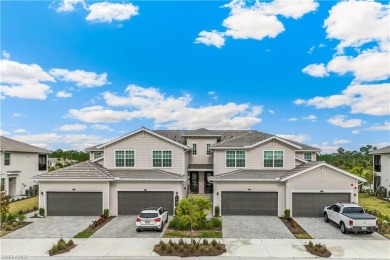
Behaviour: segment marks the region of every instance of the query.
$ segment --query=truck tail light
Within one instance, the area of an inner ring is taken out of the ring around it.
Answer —
[[[137,217],[136,220],[136,222],[141,222],[141,218]]]
[[[161,218],[156,218],[155,217],[154,222],[161,222]]]
[[[376,226],[380,225],[379,224],[378,220],[376,220]]]
[[[352,226],[353,226],[353,220],[349,220],[349,225]]]

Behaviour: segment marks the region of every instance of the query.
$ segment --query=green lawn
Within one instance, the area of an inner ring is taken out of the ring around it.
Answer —
[[[29,210],[34,209],[34,207],[38,208],[38,196],[37,196],[27,199],[26,199],[19,201],[13,202],[9,204],[9,212],[12,213],[17,213],[21,210],[24,212]]]
[[[367,194],[363,193],[359,193],[359,204],[366,210],[375,210],[381,214],[382,215],[386,215],[390,217],[390,202],[387,202],[377,198],[373,196],[368,196]]]

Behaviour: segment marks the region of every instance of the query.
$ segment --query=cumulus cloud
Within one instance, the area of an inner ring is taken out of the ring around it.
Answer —
[[[232,102],[226,104],[195,107],[191,106],[192,97],[189,95],[184,95],[179,97],[167,96],[155,88],[145,88],[133,85],[129,85],[125,91],[125,95],[119,96],[110,92],[105,92],[103,95],[106,104],[112,107],[124,107],[125,109],[119,110],[115,110],[99,106],[93,106],[80,109],[72,109],[68,111],[67,117],[72,118],[91,123],[111,123],[136,119],[147,119],[154,120],[155,127],[159,128],[162,127],[172,129],[184,128],[189,129],[204,127],[214,129],[246,129],[261,122],[259,116],[262,112],[262,107],[248,104],[237,104]]]
[[[310,145],[316,147],[320,149],[322,154],[326,154],[335,153],[339,147],[340,146],[331,145],[327,142],[323,142],[320,144],[312,144]]]
[[[307,135],[303,134],[294,135],[292,134],[277,134],[275,135],[289,140],[290,140],[298,142],[303,142],[309,139]]]
[[[94,72],[89,72],[81,70],[77,70],[71,71],[66,69],[62,69],[54,68],[49,71],[51,75],[61,81],[70,82],[74,82],[79,87],[84,87],[88,88],[99,87],[110,83],[107,80],[107,73],[97,74]]]
[[[279,0],[275,0],[271,2],[263,2],[257,1],[253,4],[249,5],[244,0],[233,0],[233,1],[223,6],[230,9],[230,15],[223,21],[222,25],[226,28],[226,32],[218,32],[219,36],[217,35],[215,30],[210,32],[204,31],[201,32],[203,35],[199,41],[196,40],[196,43],[202,43],[216,46],[212,43],[211,36],[218,40],[219,46],[223,46],[222,39],[224,44],[223,36],[229,36],[235,39],[250,39],[261,40],[266,37],[272,38],[276,37],[285,30],[283,23],[279,20],[278,15],[287,18],[299,19],[304,15],[317,9],[318,3],[313,0],[307,0],[295,2]]]
[[[10,58],[10,53],[6,52],[8,51],[3,50],[2,53],[2,57],[7,60]]]
[[[72,97],[72,93],[71,93],[64,91],[60,91],[58,92],[57,92],[56,96],[60,98],[68,98]]]
[[[13,131],[16,133],[25,133],[28,131],[25,129],[17,129]]]
[[[328,73],[326,69],[324,64],[322,63],[320,64],[311,64],[302,69],[302,72],[314,77],[323,77],[328,76]]]
[[[107,125],[99,124],[95,124],[90,127],[97,130],[102,130],[113,131],[113,129],[112,129]]]
[[[270,109],[267,111],[271,114],[275,114],[275,111]]]
[[[344,139],[335,139],[333,142],[333,144],[338,145],[350,143],[350,140]]]
[[[195,39],[195,43],[199,44],[200,43],[204,44],[208,46],[212,45],[218,48],[220,48],[225,45],[225,41],[224,34],[216,31],[216,30],[211,31],[209,32],[204,30],[199,33],[198,38]]]
[[[334,95],[326,97],[320,97],[318,96],[308,100],[297,99],[294,104],[304,104],[310,106],[314,106],[317,108],[333,108],[341,106],[349,106],[351,109],[351,113],[359,113],[371,115],[390,115],[390,109],[389,105],[390,101],[390,83],[385,83],[381,84],[363,84],[351,85],[339,95]]]
[[[382,124],[376,124],[365,129],[367,131],[390,131],[390,123],[389,121],[385,121],[384,124],[380,125]]]
[[[351,133],[354,134],[359,134],[360,132],[360,130],[352,130]]]
[[[134,5],[131,3],[115,3],[104,2],[100,2],[92,4],[88,7],[90,12],[86,18],[87,21],[98,22],[105,22],[110,23],[115,20],[116,21],[120,21],[129,20],[133,16],[139,15],[138,14],[139,7]]]
[[[294,122],[298,120],[298,118],[294,117],[287,119],[287,121],[292,122]]]
[[[63,0],[59,2],[57,7],[56,10],[58,12],[69,12],[74,11],[76,5],[82,5],[84,9],[87,9],[87,6],[84,0]]]
[[[332,117],[327,120],[330,124],[341,127],[346,128],[358,127],[362,125],[363,124],[363,120],[359,119],[347,119],[347,116],[343,115],[337,115]]]
[[[313,122],[316,122],[317,120],[317,116],[316,116],[312,114],[313,115],[306,116],[301,118],[304,120],[309,120]]]
[[[57,130],[62,131],[82,131],[88,128],[87,127],[86,125],[76,124],[64,124],[66,125],[62,125],[57,128]]]
[[[44,100],[51,91],[49,86],[42,82],[55,82],[55,80],[37,64],[23,64],[15,61],[7,60],[0,60],[1,87],[0,90],[1,95],[20,98],[29,99],[37,99]]]
[[[10,134],[8,131],[1,129],[0,130],[0,135],[5,136]]]

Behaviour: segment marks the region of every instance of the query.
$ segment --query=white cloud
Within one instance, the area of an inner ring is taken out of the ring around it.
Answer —
[[[316,116],[312,114],[313,115],[305,116],[307,117],[302,117],[303,120],[309,120],[313,122],[316,122],[317,118],[317,116]]]
[[[10,134],[8,131],[1,129],[0,130],[0,135],[5,136]]]
[[[113,129],[112,129],[107,125],[97,124],[95,124],[90,127],[97,130],[102,130],[113,131]]]
[[[335,139],[333,142],[333,144],[338,145],[349,143],[350,143],[350,140],[344,139]]]
[[[270,109],[267,111],[271,114],[275,114],[275,111]]]
[[[124,110],[114,110],[106,108],[102,106],[95,106],[78,109],[73,109],[69,110],[67,117],[74,118],[86,122],[93,123],[97,123],[101,122],[110,123],[136,119],[147,119],[154,120],[155,127],[159,128],[162,127],[172,129],[177,129],[182,128],[191,129],[203,127],[214,129],[247,129],[256,124],[260,123],[261,119],[258,117],[262,111],[262,107],[248,104],[243,104],[229,103],[221,105],[212,105],[199,107],[195,108],[190,106],[192,99],[190,95],[186,95],[178,97],[166,96],[155,88],[144,88],[133,85],[129,85],[125,90],[126,96],[118,96],[110,92],[104,92],[103,97],[109,106],[118,107],[128,107]]]
[[[328,76],[328,73],[326,69],[324,64],[322,63],[320,64],[311,64],[302,69],[302,72],[314,77],[323,77]]]
[[[20,113],[13,113],[12,116],[17,117],[21,117],[24,116]]]
[[[287,119],[287,121],[292,122],[294,122],[298,120],[298,118],[294,117],[292,118]]]
[[[378,148],[378,149],[389,146],[390,144],[390,142],[383,142],[379,143],[373,144],[373,146]]]
[[[348,56],[336,56],[328,63],[327,68],[328,71],[337,73],[343,75],[348,72],[353,73],[355,77],[355,81],[366,81],[383,80],[387,79],[390,75],[390,66],[389,62],[390,58],[389,52],[382,52],[376,49],[364,51],[356,57]]]
[[[324,142],[320,144],[312,144],[310,145],[316,147],[320,149],[322,154],[335,153],[339,147],[340,146],[329,145],[328,142]]]
[[[216,95],[216,92],[214,91],[209,91],[208,94],[212,96]]]
[[[360,132],[360,130],[352,130],[351,133],[354,134],[359,134]]]
[[[110,23],[115,20],[120,21],[129,20],[133,16],[139,15],[139,7],[134,5],[131,3],[115,3],[103,2],[99,2],[91,5],[89,7],[90,12],[86,18],[87,21],[98,22],[106,22]]]
[[[381,84],[364,84],[351,85],[343,91],[341,95],[334,95],[326,97],[318,97],[318,96],[308,100],[297,99],[294,104],[303,104],[316,107],[317,108],[333,108],[341,106],[349,106],[351,109],[351,113],[359,113],[371,115],[390,115],[390,109],[389,105],[390,101],[390,83],[385,83]]]
[[[58,12],[69,12],[74,11],[76,5],[80,4],[81,5],[85,8],[83,9],[88,9],[84,0],[63,0],[61,1],[60,1],[56,10]]]
[[[363,120],[359,119],[347,119],[347,116],[343,115],[337,115],[332,117],[327,120],[330,124],[345,128],[359,127],[360,126],[363,124]]]
[[[87,127],[86,125],[76,124],[64,124],[66,125],[59,126],[57,130],[62,131],[82,131],[88,128]]]
[[[7,60],[10,58],[10,55],[7,51],[3,50],[2,53],[2,57]]]
[[[235,0],[223,6],[231,9],[229,16],[223,21],[223,25],[226,29],[226,32],[218,32],[219,36],[217,35],[215,30],[211,32],[203,31],[198,35],[204,36],[199,38],[194,42],[200,43],[204,43],[208,45],[216,45],[212,43],[218,40],[219,47],[223,46],[222,41],[223,36],[229,36],[235,39],[252,39],[261,40],[266,37],[272,38],[276,37],[285,30],[283,23],[279,20],[277,16],[281,16],[288,18],[298,19],[307,13],[317,10],[318,4],[313,0],[308,0],[295,2],[289,1],[277,0],[270,2],[263,2],[257,1],[250,5],[246,2],[242,0]],[[210,37],[219,38],[211,40]]]
[[[37,64],[24,64],[17,62],[9,60],[0,60],[1,87],[0,90],[1,94],[5,96],[15,97],[27,99],[38,99],[42,100],[46,99],[48,94],[51,92],[50,87],[42,82],[52,82],[56,81]]]
[[[322,43],[317,46],[320,48],[322,48],[326,46],[326,45]]]
[[[57,92],[56,96],[60,98],[68,98],[72,97],[72,93],[71,93],[64,91],[60,91],[58,92]]]
[[[275,135],[289,140],[290,140],[298,142],[303,142],[309,139],[307,135],[303,134],[294,135],[290,134],[277,134]]]
[[[50,74],[59,80],[67,82],[75,82],[78,87],[84,87],[88,88],[97,87],[105,85],[110,83],[107,80],[107,73],[97,74],[94,72],[89,72],[81,70],[78,70],[70,71],[66,69],[59,69],[55,68],[50,70]]]
[[[25,129],[17,129],[13,131],[16,133],[25,133],[28,131]]]
[[[383,125],[377,124],[374,125],[365,129],[365,130],[370,131],[390,131],[390,123],[389,121],[385,121]]]
[[[30,143],[31,145],[39,147],[45,149],[50,150],[50,146],[48,144],[40,143]]]
[[[329,12],[329,16],[324,23],[324,27],[326,28],[327,38],[340,40],[340,44],[337,46],[340,52],[346,47],[358,47],[368,42],[387,42],[389,39],[389,23],[390,25],[389,4],[371,1],[342,1],[333,6]]]
[[[224,34],[216,31],[217,30],[214,30],[210,32],[204,30],[199,33],[199,37],[195,39],[195,43],[200,43],[204,44],[208,46],[212,45],[218,48],[220,48],[225,45],[225,41]]]
[[[308,51],[308,54],[312,54],[315,49],[315,46],[314,45],[310,47]]]

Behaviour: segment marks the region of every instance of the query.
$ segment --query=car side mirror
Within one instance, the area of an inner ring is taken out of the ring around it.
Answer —
[[[327,207],[328,210],[332,209],[330,208],[332,207]]]

